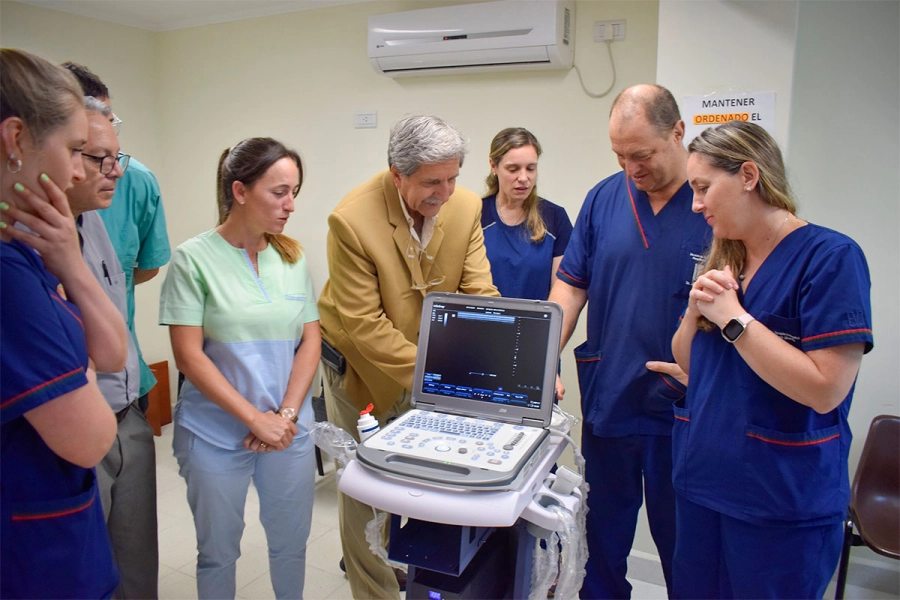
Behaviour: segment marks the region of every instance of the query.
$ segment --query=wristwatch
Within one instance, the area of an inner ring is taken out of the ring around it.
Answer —
[[[732,319],[722,328],[721,332],[724,339],[730,343],[735,343],[743,334],[748,324],[756,319],[748,313],[746,313],[738,317]]]
[[[298,419],[297,411],[295,408],[284,406],[279,408],[276,412],[281,416],[292,421],[293,423],[297,423]]]

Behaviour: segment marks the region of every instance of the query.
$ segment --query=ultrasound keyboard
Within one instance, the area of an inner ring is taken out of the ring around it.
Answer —
[[[493,422],[477,419],[439,414],[418,412],[405,417],[400,426],[412,432],[429,432],[437,434],[444,433],[465,438],[486,441],[491,439],[502,427],[501,423]]]
[[[473,485],[491,485],[513,477],[538,458],[536,450],[548,434],[546,429],[469,417],[413,409],[391,423],[361,444],[357,453],[363,464],[402,475],[406,474],[442,482]]]

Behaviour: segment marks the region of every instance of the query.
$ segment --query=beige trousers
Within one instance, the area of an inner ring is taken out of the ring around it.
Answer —
[[[339,522],[344,561],[353,597],[358,600],[378,599],[399,600],[399,589],[393,569],[380,558],[372,553],[365,538],[365,527],[374,517],[373,508],[338,491]],[[321,370],[328,420],[348,432],[358,441],[357,423],[359,418],[359,410],[343,388],[343,376],[336,374],[329,366],[322,364]],[[406,390],[385,413],[374,415],[382,427],[389,420],[410,409],[410,392]],[[389,520],[384,529],[384,543],[388,540]]]

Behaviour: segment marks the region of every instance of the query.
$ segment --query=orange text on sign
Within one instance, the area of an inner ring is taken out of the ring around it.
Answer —
[[[711,114],[695,115],[693,118],[693,125],[712,124],[719,124],[734,120],[746,121],[750,121],[750,113],[728,113],[724,114]]]

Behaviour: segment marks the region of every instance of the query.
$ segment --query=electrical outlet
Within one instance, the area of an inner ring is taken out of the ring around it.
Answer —
[[[377,128],[377,111],[357,111],[354,116],[354,124],[355,128]]]
[[[594,38],[595,42],[603,42],[611,39],[613,41],[624,41],[626,38],[626,20],[609,20],[607,21],[596,21],[594,24]]]

